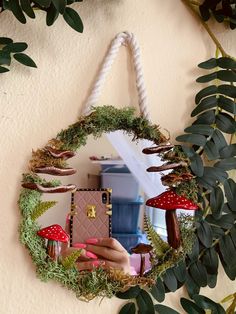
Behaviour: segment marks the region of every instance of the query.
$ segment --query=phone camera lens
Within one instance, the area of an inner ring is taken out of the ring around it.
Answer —
[[[107,193],[102,193],[102,203],[105,204],[107,203]]]

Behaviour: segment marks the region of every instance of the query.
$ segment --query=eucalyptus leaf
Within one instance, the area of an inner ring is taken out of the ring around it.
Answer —
[[[231,235],[226,235],[222,237],[219,242],[219,247],[223,258],[226,264],[230,266],[234,264],[235,264],[236,256],[236,251],[232,240],[230,236]]]
[[[202,177],[197,177],[196,182],[197,180],[198,185],[201,186],[207,190],[213,190],[214,187],[216,182],[214,182],[216,181],[212,179],[212,182],[209,183],[209,179],[208,181],[205,180],[205,176],[204,178]]]
[[[216,126],[222,131],[226,133],[227,133],[231,134],[236,132],[236,123],[234,119],[229,115],[226,113],[221,113],[216,116]]]
[[[203,245],[207,248],[211,247],[213,239],[212,231],[210,226],[206,220],[202,220],[197,227],[197,233],[198,237]]]
[[[187,271],[186,270],[186,264],[184,260],[183,260],[179,262],[173,269],[175,275],[178,281],[182,283],[183,282],[185,282],[186,278]]]
[[[195,145],[202,146],[204,146],[206,142],[206,140],[205,136],[197,134],[183,134],[185,135],[181,135],[177,137],[176,136],[176,140],[180,142],[186,142],[191,143]]]
[[[216,146],[219,151],[225,147],[228,146],[228,145],[223,134],[222,133],[222,132],[216,129],[213,134],[212,137],[212,139]]]
[[[236,98],[236,86],[227,84],[223,84],[218,86],[218,92],[221,94],[234,98]]]
[[[4,73],[9,71],[9,69],[4,67],[0,66],[0,73]]]
[[[59,13],[64,14],[65,9],[66,5],[66,0],[52,0],[52,2]]]
[[[163,302],[165,298],[165,288],[163,283],[160,277],[158,277],[156,281],[156,284],[151,288],[150,292],[155,299],[159,302]]]
[[[149,294],[149,293],[142,289],[141,290],[139,294],[136,298],[136,301],[139,309],[139,313],[146,314],[155,314],[155,311],[153,302]]]
[[[204,148],[204,151],[207,156],[209,160],[215,160],[219,158],[220,156],[219,152],[214,142],[210,140],[210,141],[207,142]]]
[[[227,158],[220,161],[215,164],[214,166],[222,169],[226,171],[231,170],[236,168],[236,158],[234,157],[229,157],[231,158]]]
[[[218,219],[221,217],[223,208],[224,206],[224,195],[222,189],[218,186],[215,188],[214,188],[210,195],[210,205],[213,217],[216,219]]]
[[[54,6],[52,2],[50,6],[47,10],[46,20],[46,24],[49,26],[53,25],[54,23],[57,19],[59,15],[59,13],[55,7]]]
[[[215,123],[215,119],[216,115],[215,114],[215,110],[213,109],[214,110],[209,110],[198,115],[197,119],[196,120],[193,124],[206,124],[210,125]]]
[[[204,254],[202,260],[203,263],[207,270],[208,274],[217,274],[218,270],[219,263],[218,256],[215,250],[216,249],[212,247],[208,249],[207,249]]]
[[[0,37],[0,45],[4,45],[12,43],[14,41],[10,38],[6,37]]]
[[[230,235],[236,249],[236,229],[234,226],[232,229],[231,227],[230,234]]]
[[[22,52],[27,49],[28,45],[24,42],[14,42],[16,43],[11,43],[6,45],[3,49],[3,50],[11,53],[18,52]]]
[[[125,304],[121,309],[119,312],[119,314],[135,314],[136,312],[135,304],[132,302],[128,302],[130,303]]]
[[[200,286],[193,280],[189,273],[187,273],[186,278],[185,285],[189,295],[192,299],[193,295],[198,294],[200,290]]]
[[[27,55],[23,53],[15,53],[13,56],[16,60],[22,64],[26,65],[27,66],[37,68],[37,66],[33,60]]]
[[[206,219],[209,224],[214,224],[212,225],[218,226],[224,229],[231,229],[234,223],[234,216],[231,214],[223,214],[219,219],[215,219],[212,215],[208,215],[206,218]]]
[[[228,204],[229,205],[231,209],[233,209],[235,208],[236,200],[236,184],[233,179],[229,178],[228,180],[224,182],[224,188],[225,194]]]
[[[236,263],[233,264],[235,265],[230,265],[226,264],[223,258],[221,253],[219,251],[219,254],[220,260],[225,272],[229,279],[233,281],[234,280],[236,279]]]
[[[79,15],[76,11],[69,7],[66,7],[63,15],[64,19],[70,27],[71,27],[75,30],[81,33],[83,32],[83,24],[81,19]]]
[[[217,79],[217,72],[215,72],[205,75],[202,76],[196,79],[196,82],[200,83],[204,83],[209,82],[213,80]]]
[[[196,263],[191,264],[189,268],[189,273],[190,271],[191,276],[196,283],[201,287],[205,287],[207,284],[207,272],[205,266],[199,261],[194,262]]]
[[[9,52],[0,50],[0,65],[7,65],[9,66],[11,62],[10,52],[9,54]]]
[[[51,2],[51,0],[35,0],[33,1],[41,7],[44,8],[48,8],[50,6]]]
[[[197,305],[193,302],[185,298],[182,298],[181,297],[180,302],[184,310],[189,314],[205,314],[205,311],[202,309]]]
[[[166,286],[169,290],[169,291],[173,292],[177,290],[177,280],[174,273],[172,269],[167,269],[163,276],[163,280]]]
[[[214,94],[217,94],[218,90],[217,86],[215,85],[211,85],[209,86],[205,88],[204,88],[197,93],[195,97],[195,103],[198,104],[201,100],[201,99],[206,97],[207,96]]]
[[[207,283],[210,288],[215,288],[215,287],[217,283],[217,274],[219,273],[215,274],[209,274],[208,272],[207,277]]]
[[[136,287],[132,287],[128,290],[124,292],[117,292],[116,295],[118,298],[123,299],[129,299],[136,298],[139,294],[141,290],[139,286],[134,286]]]
[[[192,112],[191,115],[191,117],[193,117],[206,110],[212,109],[218,105],[218,98],[215,96],[210,96],[201,100],[201,101]]]
[[[180,314],[180,313],[164,305],[158,304],[157,303],[154,307],[157,314]]]
[[[26,22],[26,19],[19,4],[19,0],[9,0],[8,5],[9,3],[9,7],[12,12],[18,21],[22,23],[23,24],[27,23]]]
[[[226,147],[220,150],[220,157],[222,158],[226,158],[235,157],[236,155],[236,144],[231,144]]]
[[[203,176],[204,170],[203,162],[200,156],[196,153],[195,152],[193,156],[189,158],[191,163],[190,162],[190,167],[192,171],[196,176],[201,177]]]
[[[232,82],[236,82],[236,75],[233,71],[227,70],[221,70],[217,72],[217,78],[223,81]]]
[[[223,236],[224,236],[224,230],[220,228],[222,227],[219,226],[211,225],[212,233],[213,233],[213,237],[214,239],[218,239]],[[208,220],[209,217],[205,218]],[[209,223],[211,224],[210,220]]]
[[[188,255],[191,261],[196,261],[198,260],[199,252],[199,242],[197,237],[195,235],[194,238],[192,249],[190,253],[188,253]],[[195,225],[199,224],[196,221]]]
[[[219,98],[218,105],[220,108],[230,113],[235,114],[236,114],[236,104],[232,99],[225,97],[221,95]]]
[[[211,127],[211,126],[204,124],[195,124],[191,126],[184,129],[184,132],[189,133],[200,134],[208,136],[212,135],[213,131],[214,133],[214,128]]]
[[[199,64],[198,63],[198,67],[205,69],[212,69],[216,67],[217,67],[217,60],[216,58],[212,58],[210,59]]]
[[[31,5],[31,1],[29,0],[20,0],[20,4],[23,11],[31,18],[35,18],[35,14],[33,9]]]
[[[203,309],[207,309],[211,310],[211,313],[214,314],[225,314],[225,311],[221,305],[206,297],[202,295],[195,295],[193,298],[197,305]]]
[[[235,69],[236,67],[236,61],[234,59],[227,57],[220,57],[222,58],[218,58],[217,61],[218,66],[225,69]]]

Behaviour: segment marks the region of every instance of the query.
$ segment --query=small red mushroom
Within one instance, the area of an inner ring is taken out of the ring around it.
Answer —
[[[56,224],[48,226],[42,229],[37,232],[37,235],[48,240],[47,245],[47,253],[53,261],[57,261],[58,260],[59,252],[59,242],[62,242],[67,243],[69,240],[69,236],[61,226],[57,224]]]
[[[167,234],[167,238],[169,245],[175,249],[179,248],[181,240],[180,237],[180,231],[179,227],[176,213],[176,209],[197,210],[198,206],[194,203],[188,199],[175,193],[174,190],[168,190],[157,196],[146,201],[146,205],[151,207],[158,208],[166,210],[165,219],[166,217]]]

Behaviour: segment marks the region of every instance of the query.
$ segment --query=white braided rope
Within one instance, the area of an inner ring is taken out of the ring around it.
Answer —
[[[131,55],[133,58],[134,66],[136,77],[136,84],[138,93],[139,103],[140,112],[143,117],[149,119],[149,115],[147,107],[147,96],[142,69],[140,58],[140,49],[138,45],[137,41],[135,37],[132,33],[127,32],[123,32],[118,34],[113,40],[109,49],[106,55],[91,92],[84,107],[82,114],[86,115],[90,113],[91,109],[97,102],[100,95],[102,86],[104,83],[106,76],[112,65],[115,59],[122,44],[130,47],[131,51]]]

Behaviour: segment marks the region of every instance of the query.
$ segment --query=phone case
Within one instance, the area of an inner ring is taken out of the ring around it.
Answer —
[[[74,243],[83,243],[89,238],[111,237],[111,215],[112,213],[111,208],[112,208],[111,201],[111,189],[77,189],[76,192],[73,192],[71,198],[70,230],[70,246],[73,246]]]

